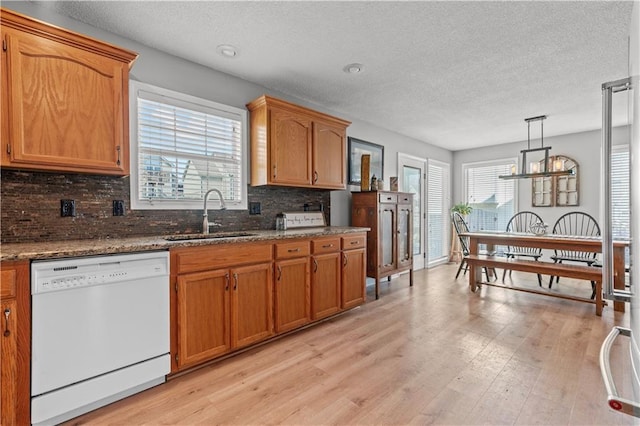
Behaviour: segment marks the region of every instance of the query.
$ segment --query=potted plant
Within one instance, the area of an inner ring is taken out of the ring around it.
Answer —
[[[451,213],[456,212],[462,215],[462,216],[466,216],[470,214],[473,209],[468,203],[458,203],[451,208]]]

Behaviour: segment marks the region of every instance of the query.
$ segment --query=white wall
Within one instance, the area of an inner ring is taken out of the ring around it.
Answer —
[[[424,142],[409,138],[335,111],[329,110],[320,105],[307,102],[258,85],[176,57],[58,14],[42,6],[28,2],[12,2],[4,1],[1,6],[15,11],[137,52],[139,57],[134,64],[130,75],[132,79],[244,109],[247,103],[265,93],[352,121],[354,123],[347,130],[348,135],[385,146],[384,173],[386,188],[389,188],[389,176],[397,176],[397,153],[401,152],[421,157],[432,158],[451,163],[453,155],[450,151],[435,147]],[[338,226],[350,225],[350,190],[331,192],[331,224]]]
[[[536,212],[551,227],[560,216],[568,212],[577,210],[586,212],[599,220],[600,216],[601,142],[601,130],[592,131],[552,137],[545,137],[545,146],[551,146],[550,155],[563,155],[573,158],[579,164],[579,205],[571,207],[532,207],[531,179],[525,179],[515,180],[518,184],[518,198],[517,207],[518,211],[527,210]],[[528,143],[524,141],[476,149],[458,151],[453,153],[453,183],[453,199],[455,203],[464,201],[462,164],[501,158],[520,157],[520,150],[525,149]],[[629,139],[629,127],[614,127],[612,134],[613,145],[627,144]],[[535,141],[539,145],[539,138]]]

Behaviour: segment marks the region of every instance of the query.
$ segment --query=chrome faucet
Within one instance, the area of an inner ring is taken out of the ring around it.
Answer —
[[[211,192],[215,192],[218,194],[220,202],[220,210],[225,210],[226,208],[222,193],[217,189],[213,188],[206,192],[204,197],[203,220],[203,234],[208,235],[210,230],[210,227],[215,226],[222,226],[222,223],[214,223],[216,222],[210,224],[208,220],[208,214],[207,201],[209,196]]]

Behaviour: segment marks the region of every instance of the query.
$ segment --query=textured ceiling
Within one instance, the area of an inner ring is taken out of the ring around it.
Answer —
[[[601,128],[601,83],[627,75],[627,40],[632,2],[384,2],[380,1],[320,2],[240,2],[127,2],[77,1],[43,3],[57,12],[155,48],[353,117],[419,140],[453,150],[526,140],[526,117],[546,114],[545,137]],[[232,44],[240,51],[236,58],[228,59],[214,53],[219,44]],[[365,65],[361,74],[344,74],[343,67],[353,62]],[[622,104],[616,110],[615,124],[626,123],[626,110]]]

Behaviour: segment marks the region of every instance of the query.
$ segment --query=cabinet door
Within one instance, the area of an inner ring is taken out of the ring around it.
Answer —
[[[273,292],[271,263],[267,263],[231,269],[232,301],[232,347],[237,348],[249,345],[257,341],[265,339],[273,334],[273,305],[272,296]]]
[[[306,324],[310,319],[310,311],[309,258],[306,257],[292,259],[279,261],[275,262],[275,314],[276,332],[282,332],[290,330]]]
[[[2,33],[3,39],[7,44],[7,63],[8,107],[3,127],[8,125],[9,137],[2,149],[6,151],[2,165],[47,170],[63,170],[122,175],[128,174],[128,100],[125,96],[128,92],[128,68],[125,63],[43,37],[9,28],[4,28]]]
[[[178,363],[180,367],[197,363],[214,357],[230,350],[230,276],[227,270],[216,270],[216,271],[188,274],[178,277]]]
[[[16,319],[17,311],[17,301],[14,299],[6,299],[0,304],[1,308],[0,312],[2,324],[2,332],[0,350],[0,377],[2,384],[0,391],[1,423],[4,425],[9,425],[16,424],[17,413],[16,410],[16,403],[18,395],[17,382],[18,384],[17,365],[18,354],[17,351],[17,323]]]
[[[338,252],[312,256],[311,289],[311,311],[313,320],[317,320],[328,316],[338,312],[341,306],[341,294],[340,253]]]
[[[313,138],[313,185],[324,188],[341,189],[345,188],[346,165],[345,160],[346,153],[345,142],[345,129],[331,126],[315,120],[313,127],[314,131]]]
[[[398,268],[410,266],[412,263],[413,249],[412,244],[413,240],[412,231],[412,206],[409,204],[398,204],[397,211],[397,244],[398,256],[397,260]]]
[[[379,263],[378,268],[380,273],[396,270],[396,240],[397,236],[396,211],[396,204],[380,204],[379,223]]]
[[[311,120],[307,117],[275,108],[270,109],[270,151],[271,183],[281,184],[310,186],[312,182],[311,145],[312,137]]]
[[[30,290],[29,279],[30,273],[28,260],[17,262],[2,262],[0,276],[0,384],[0,425],[16,425],[29,424],[30,412],[30,401],[31,323]]]
[[[365,302],[366,298],[366,275],[365,271],[366,259],[366,251],[363,247],[362,249],[348,250],[342,253],[343,258],[342,271],[342,309],[348,309],[357,306]]]

